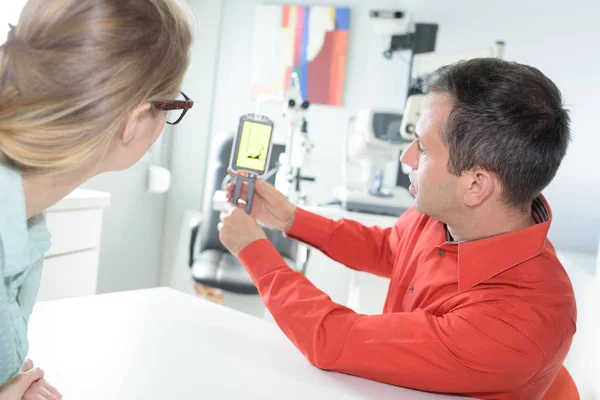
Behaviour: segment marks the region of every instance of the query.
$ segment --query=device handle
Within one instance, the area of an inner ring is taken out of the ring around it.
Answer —
[[[239,198],[240,200],[242,186],[244,181],[238,175],[235,180],[233,198],[232,197],[233,203],[236,207],[237,207],[239,203]]]
[[[249,184],[248,191],[248,195],[245,207],[245,211],[249,216],[251,213],[252,207],[255,189],[255,179],[250,178],[248,181],[248,186]]]
[[[241,196],[242,186],[245,181],[248,185],[248,195],[246,200],[245,209],[244,209],[247,214],[250,214],[251,212],[255,190],[256,176],[252,175],[247,176],[243,176],[237,175],[235,181],[233,197],[233,203],[237,206],[239,202]]]

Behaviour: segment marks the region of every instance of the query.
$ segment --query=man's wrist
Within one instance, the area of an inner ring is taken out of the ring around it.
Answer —
[[[284,234],[287,234],[292,227],[295,221],[297,213],[297,208],[298,207],[294,206],[290,217],[285,224],[281,230]]]
[[[265,235],[264,237],[258,237],[254,239],[247,243],[239,249],[238,250],[234,255],[235,257],[239,257],[240,253],[244,251],[245,249],[249,248],[255,244],[255,243],[260,241],[264,239],[267,239]]]

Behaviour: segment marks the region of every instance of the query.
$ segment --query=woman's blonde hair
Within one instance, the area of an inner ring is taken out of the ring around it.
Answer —
[[[28,0],[16,28],[0,50],[0,161],[18,168],[23,174],[33,174],[63,172],[83,165],[108,144],[122,129],[130,114],[142,103],[175,99],[188,65],[192,34],[187,12],[174,0]]]

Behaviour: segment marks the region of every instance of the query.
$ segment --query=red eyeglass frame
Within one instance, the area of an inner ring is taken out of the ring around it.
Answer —
[[[179,110],[183,110],[182,114],[177,121],[173,122],[167,122],[168,124],[173,125],[177,125],[183,118],[186,114],[188,110],[192,108],[194,103],[185,93],[181,92],[185,100],[158,101],[152,103],[153,106],[160,110],[167,111]]]

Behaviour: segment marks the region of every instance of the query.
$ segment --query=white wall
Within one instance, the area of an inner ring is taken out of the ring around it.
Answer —
[[[128,170],[103,174],[82,185],[83,188],[107,192],[111,193],[111,206],[104,211],[99,264],[98,292],[102,293],[149,288],[157,286],[159,282],[166,198],[165,194],[147,193],[147,169],[150,164],[165,165],[167,154],[161,154],[160,147],[156,147],[154,151]],[[167,128],[164,135],[171,134]]]
[[[0,4],[0,45],[5,42],[7,35],[9,32],[9,28],[8,24],[17,25],[21,11],[26,2],[25,0],[17,0],[9,2],[3,2],[3,4]]]
[[[195,17],[195,28],[191,64],[184,80],[182,90],[196,102],[182,122],[175,127],[171,140],[171,157],[170,168],[172,176],[172,184],[168,196],[166,209],[161,280],[161,284],[165,284],[169,281],[173,268],[182,269],[187,265],[174,265],[177,259],[176,250],[185,209],[200,209],[202,203],[205,169],[207,159],[217,63],[217,57],[221,32],[221,16],[223,5],[223,0],[187,0]]]
[[[452,1],[430,0],[426,2],[382,0],[368,2],[357,0],[299,1],[279,1],[278,3],[325,4],[351,7],[351,26],[344,108],[314,106],[309,114],[309,129],[316,146],[307,174],[317,174],[318,182],[305,188],[311,192],[314,203],[328,199],[332,187],[340,182],[341,149],[340,145],[349,116],[361,107],[404,108],[408,67],[399,55],[389,62],[380,55],[389,41],[373,36],[368,18],[368,10],[375,8],[402,8],[415,10],[418,21],[439,23],[437,51],[448,52],[476,49],[492,45],[497,39],[506,41],[505,58],[534,65],[539,68],[558,84],[572,112],[573,143],[556,179],[545,192],[553,208],[554,220],[550,235],[552,241],[558,248],[595,253],[600,229],[600,210],[596,205],[600,203],[600,175],[592,163],[600,143],[593,107],[600,89],[600,80],[596,76],[600,62],[600,57],[595,50],[600,34],[591,32],[600,10],[600,4],[592,0],[564,2],[537,0],[525,2],[514,0],[498,2],[471,0]],[[250,89],[254,12],[257,0],[225,0],[215,102],[211,135],[224,130],[235,129],[239,116],[255,109],[248,95]],[[334,168],[326,167],[325,162],[334,164]]]

